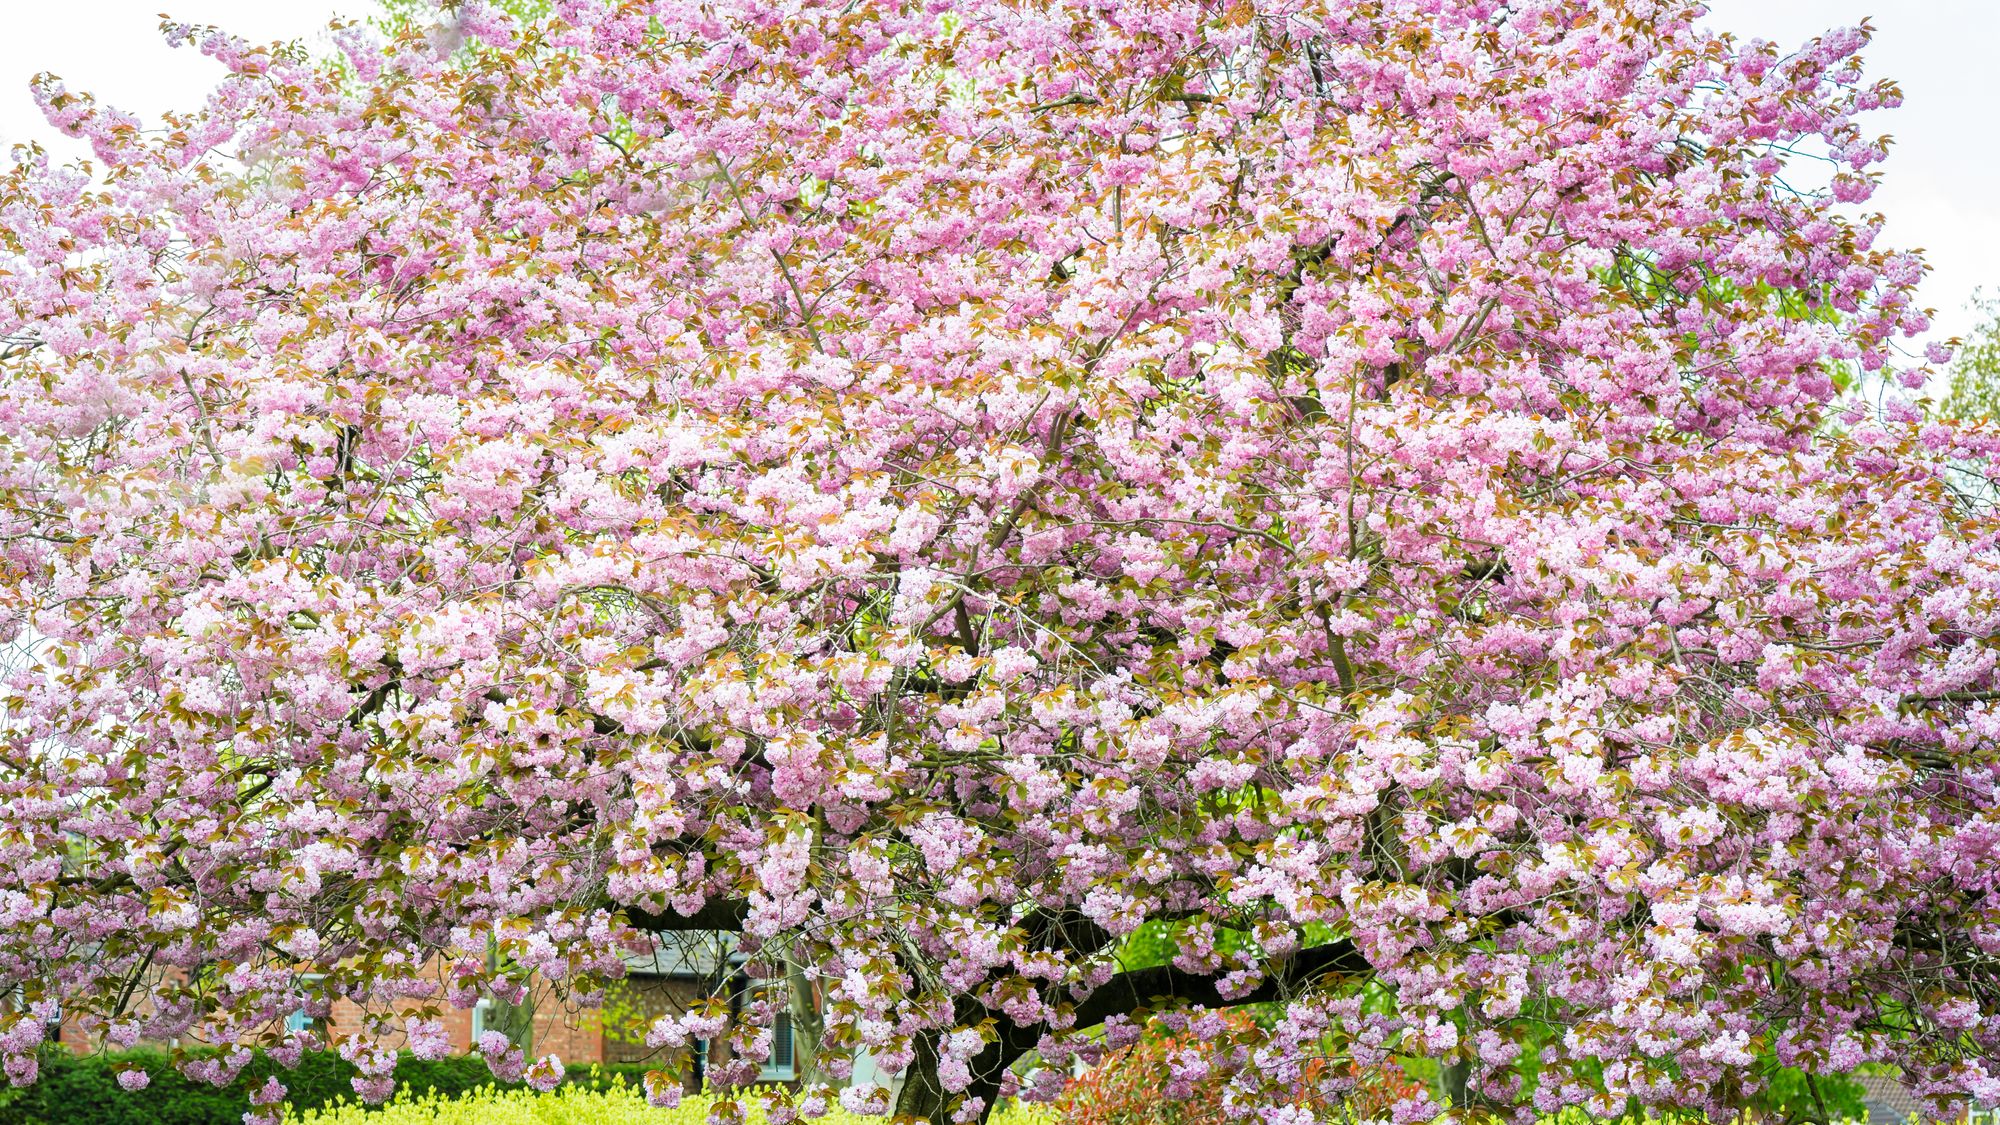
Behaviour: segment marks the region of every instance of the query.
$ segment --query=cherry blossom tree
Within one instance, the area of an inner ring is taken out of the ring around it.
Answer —
[[[1881,245],[1865,203],[1885,149],[1855,118],[1899,99],[1859,67],[1865,31],[1835,31],[1796,50],[1708,33],[1692,0],[562,0],[529,22],[469,0],[388,40],[345,26],[338,65],[179,24],[166,29],[229,67],[207,106],[155,133],[47,77],[36,87],[53,123],[95,145],[94,168],[56,167],[30,149],[0,183],[0,619],[12,640],[0,775],[0,985],[21,997],[0,1032],[8,1077],[24,1083],[57,1007],[115,1044],[168,1035],[228,1048],[185,1065],[223,1081],[258,1048],[297,1058],[285,1014],[350,997],[383,1014],[339,1045],[383,1097],[398,1046],[444,1052],[436,1013],[535,985],[587,1002],[646,935],[732,930],[760,980],[801,979],[820,995],[819,1074],[796,1103],[978,1121],[1002,1095],[1052,1096],[1067,1062],[1131,1042],[1150,1019],[1213,1046],[1160,1075],[1165,1096],[1221,1081],[1231,1112],[1296,1119],[1298,1082],[1423,1057],[1443,1067],[1448,1095],[1409,1094],[1396,1117],[1740,1106],[1781,1065],[1822,1074],[1893,1062],[1928,1095],[2000,1098],[2000,827],[1995,798],[2000,549],[1976,488],[2000,436],[1897,401],[1864,412],[1836,392],[1842,366],[1916,386],[1944,355],[1904,360],[1921,260]],[[719,1086],[749,1085],[789,989],[749,996]],[[651,1028],[659,1047],[723,1029],[722,997]],[[862,1050],[901,1084],[843,1083]],[[488,1038],[496,1073],[529,1065],[502,1035]]]

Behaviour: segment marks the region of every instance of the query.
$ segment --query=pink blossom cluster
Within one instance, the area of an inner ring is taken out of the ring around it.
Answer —
[[[92,167],[57,167],[38,150],[0,177],[0,626],[11,643],[0,754],[0,985],[120,1043],[173,1036],[241,1049],[195,1065],[227,1082],[256,1046],[296,1062],[291,1012],[425,1005],[415,1024],[376,1019],[341,1044],[371,1101],[391,1091],[396,1045],[447,1051],[435,1012],[536,987],[585,998],[625,971],[624,951],[662,931],[732,929],[758,983],[803,971],[823,999],[808,1117],[832,1106],[979,1121],[1001,1096],[1053,1094],[1064,1062],[1161,1019],[1219,1047],[1175,1059],[1163,1089],[1224,1081],[1233,1111],[1286,1122],[1304,1077],[1422,1056],[1461,1078],[1451,1100],[1526,1120],[1562,1106],[1728,1109],[1755,1093],[1772,1063],[1828,1072],[1894,1062],[1929,1096],[2000,1097],[1999,556],[1988,475],[2000,429],[1935,421],[1915,396],[1870,411],[1840,394],[1853,377],[1922,386],[1920,258],[1880,244],[1880,216],[1858,217],[1886,150],[1856,119],[1900,96],[1861,70],[1861,30],[1786,48],[1706,32],[1694,0],[561,0],[530,24],[467,0],[397,38],[343,27],[339,66],[182,24],[166,29],[230,69],[206,105],[157,133],[50,80],[37,88],[51,121],[95,147]],[[752,1083],[784,1004],[762,993],[725,1025],[723,1000],[652,1029],[654,1046],[732,1035],[720,1085]],[[491,1032],[476,1046],[501,1076],[552,1085],[562,1072]],[[7,1076],[32,1082],[41,1016],[0,1016]],[[904,1084],[830,1089],[863,1052]],[[1832,169],[1823,193],[1791,186],[1811,160]],[[1395,1111],[1411,1122],[1446,1110],[1427,1092]],[[1267,1024],[1219,1017],[1250,1002],[1277,1005]]]

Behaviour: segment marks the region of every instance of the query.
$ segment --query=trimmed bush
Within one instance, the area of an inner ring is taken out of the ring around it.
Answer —
[[[29,1088],[0,1088],[0,1125],[222,1125],[239,1125],[249,1106],[248,1095],[273,1074],[288,1087],[290,1105],[297,1111],[355,1101],[352,1065],[331,1051],[308,1052],[294,1070],[286,1071],[264,1056],[254,1060],[231,1084],[219,1088],[181,1076],[165,1051],[144,1049],[77,1056],[57,1047],[43,1054],[40,1080]],[[489,1088],[497,1092],[526,1089],[522,1084],[497,1083],[481,1058],[459,1057],[428,1061],[405,1054],[397,1067],[398,1086],[414,1095],[431,1093],[450,1098]],[[564,1084],[586,1091],[639,1086],[649,1064],[581,1064],[571,1069]],[[116,1071],[137,1065],[148,1072],[152,1080],[145,1090],[130,1092],[117,1085]]]
[[[493,1089],[455,1096],[402,1094],[380,1109],[365,1109],[352,1103],[306,1111],[297,1116],[298,1125],[700,1125],[706,1116],[706,1099],[690,1099],[672,1111],[650,1108],[637,1090],[621,1087],[604,1090],[586,1090],[571,1086],[545,1095],[523,1090],[504,1091]],[[752,1115],[752,1123],[761,1122],[761,1115]]]

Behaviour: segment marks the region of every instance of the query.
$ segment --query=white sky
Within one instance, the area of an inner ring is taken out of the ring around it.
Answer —
[[[1973,324],[1965,304],[1976,286],[2000,291],[2000,125],[2000,0],[1711,0],[1712,22],[1746,37],[1761,36],[1791,48],[1829,27],[1871,18],[1878,34],[1865,55],[1871,74],[1897,78],[1907,95],[1903,108],[1877,115],[1866,127],[1895,136],[1883,187],[1871,204],[1889,216],[1887,243],[1925,248],[1934,271],[1923,288],[1923,300],[1937,309],[1936,336],[1960,334]],[[40,70],[54,71],[70,86],[154,122],[163,109],[193,109],[221,70],[190,48],[168,50],[157,33],[159,11],[198,24],[216,24],[254,41],[317,36],[337,13],[358,17],[374,11],[372,0],[6,0],[6,29],[0,36],[0,153],[15,142],[35,137],[60,155],[81,155],[84,147],[52,133],[26,93],[28,79]]]

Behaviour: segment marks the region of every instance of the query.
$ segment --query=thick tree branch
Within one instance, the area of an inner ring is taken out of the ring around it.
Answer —
[[[1270,1001],[1314,979],[1330,973],[1355,974],[1371,971],[1366,960],[1352,943],[1344,940],[1307,948],[1290,957],[1269,963],[1264,982],[1248,994],[1232,998],[1222,997],[1213,978],[1184,973],[1164,965],[1119,973],[1076,1008],[1074,1027],[1086,1028],[1104,1021],[1108,1016],[1127,1014],[1171,999],[1218,1008]],[[970,1064],[973,1080],[965,1094],[985,1100],[979,1121],[987,1120],[995,1107],[1004,1073],[1017,1059],[1035,1047],[1043,1031],[1043,1025],[1023,1027],[1003,1019],[997,1021],[997,1037]],[[936,1085],[934,1043],[920,1051],[915,1070],[898,1101],[897,1112],[941,1113],[946,1099]],[[962,1024],[975,1024],[982,1013],[967,1011],[963,1001],[957,1019]]]
[[[1904,696],[1901,701],[1902,706],[1909,707],[1942,703],[1962,703],[1985,702],[2000,700],[2000,690],[1964,690],[1962,691],[1949,691],[1933,695],[1912,694]]]
[[[1267,966],[1264,982],[1245,996],[1223,997],[1213,977],[1188,974],[1168,965],[1132,970],[1115,975],[1076,1008],[1075,1027],[1088,1027],[1102,1022],[1105,1018],[1156,1006],[1160,1001],[1175,1000],[1211,1007],[1228,1007],[1274,1000],[1316,977],[1332,973],[1355,974],[1370,971],[1367,961],[1351,942],[1344,940],[1307,948]]]

